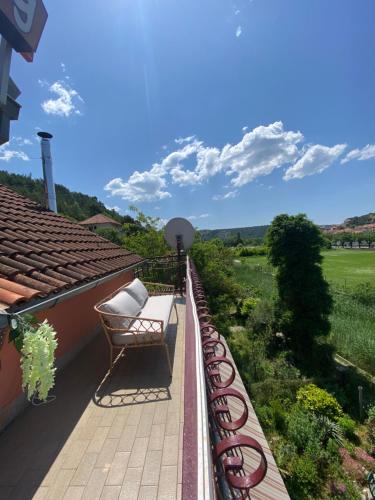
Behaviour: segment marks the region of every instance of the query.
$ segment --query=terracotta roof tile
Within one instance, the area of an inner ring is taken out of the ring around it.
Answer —
[[[41,296],[52,294],[65,289],[98,279],[107,275],[126,268],[141,261],[140,257],[127,251],[89,231],[83,227],[45,209],[36,203],[16,193],[4,186],[0,185],[0,310],[8,307]]]
[[[121,224],[115,220],[103,214],[98,214],[96,215],[91,217],[83,221],[79,222],[79,224],[85,226],[85,225],[106,224],[114,224],[120,226],[121,226]]]

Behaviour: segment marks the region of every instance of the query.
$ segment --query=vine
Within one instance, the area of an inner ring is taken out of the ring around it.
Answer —
[[[55,359],[55,352],[57,347],[56,332],[46,319],[43,323],[39,323],[35,317],[30,315],[26,315],[22,317],[13,318],[11,322],[11,332],[9,337],[9,341],[14,343],[16,349],[20,352],[21,356],[20,364],[22,372],[22,387],[28,397],[34,404],[36,399],[43,402],[49,401],[48,395],[54,384],[56,369],[54,365]]]

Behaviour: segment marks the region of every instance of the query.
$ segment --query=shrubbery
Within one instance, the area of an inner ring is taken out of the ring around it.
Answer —
[[[190,255],[199,273],[204,286],[212,313],[218,317],[219,321],[223,324],[228,323],[229,316],[237,302],[241,297],[241,288],[234,280],[232,274],[232,264],[233,256],[232,251],[224,246],[221,240],[213,240],[205,242],[196,242],[190,250]]]
[[[338,418],[337,422],[346,438],[347,438],[351,440],[355,439],[355,435],[356,425],[355,421],[348,416],[346,415],[341,416],[343,417]]]
[[[365,394],[370,395],[367,385],[347,372],[344,381],[334,373],[332,349],[318,334],[327,333],[331,300],[319,266],[320,260],[321,236],[319,230],[303,216],[292,218],[283,215],[273,228],[274,256],[282,270],[278,275],[278,286],[285,286],[281,299],[275,306],[273,276],[269,273],[252,270],[250,279],[244,277],[245,263],[233,265],[233,258],[241,252],[248,252],[247,248],[238,248],[235,253],[218,242],[198,243],[194,245],[191,254],[203,281],[220,333],[225,333],[226,339],[271,447],[292,499],[335,498],[339,495],[349,500],[358,498],[358,487],[352,482],[355,478],[345,472],[341,462],[340,452],[350,439],[355,443],[361,436],[360,431],[356,437],[356,423],[342,409],[354,416],[357,408],[357,385],[363,385]],[[370,409],[368,421],[369,435],[375,440],[375,409]],[[236,279],[244,286],[236,286],[230,269],[235,269]],[[307,262],[300,262],[303,252],[307,252]],[[310,371],[305,370],[306,363],[310,364]],[[286,254],[281,257],[283,244]],[[309,377],[303,379],[302,372]],[[310,273],[306,283],[306,273]]]
[[[333,420],[337,421],[339,417],[341,417],[343,413],[342,409],[336,398],[323,389],[320,388],[313,384],[309,384],[299,389],[297,393],[297,401],[306,409],[327,417]]]
[[[375,447],[375,405],[371,406],[368,410],[368,416],[367,420],[368,430],[369,436],[372,443]]]
[[[237,249],[236,254],[239,257],[263,256],[267,255],[267,247],[265,246],[257,246],[255,247],[241,247]]]

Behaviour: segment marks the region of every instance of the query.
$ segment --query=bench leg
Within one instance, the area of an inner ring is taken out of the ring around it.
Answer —
[[[178,322],[178,311],[176,302],[174,302],[174,306],[176,314],[177,324]]]
[[[111,344],[110,346],[110,354],[109,352],[110,358],[110,364],[109,371],[111,374],[113,367],[113,348]]]
[[[165,344],[164,345],[166,352],[168,363],[170,375],[172,378],[172,368],[171,364],[169,351],[168,346],[169,345]]]

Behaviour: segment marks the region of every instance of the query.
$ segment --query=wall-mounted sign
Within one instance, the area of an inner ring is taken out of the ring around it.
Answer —
[[[10,44],[15,51],[30,54],[36,52],[48,15],[42,0],[0,0],[0,33]]]

